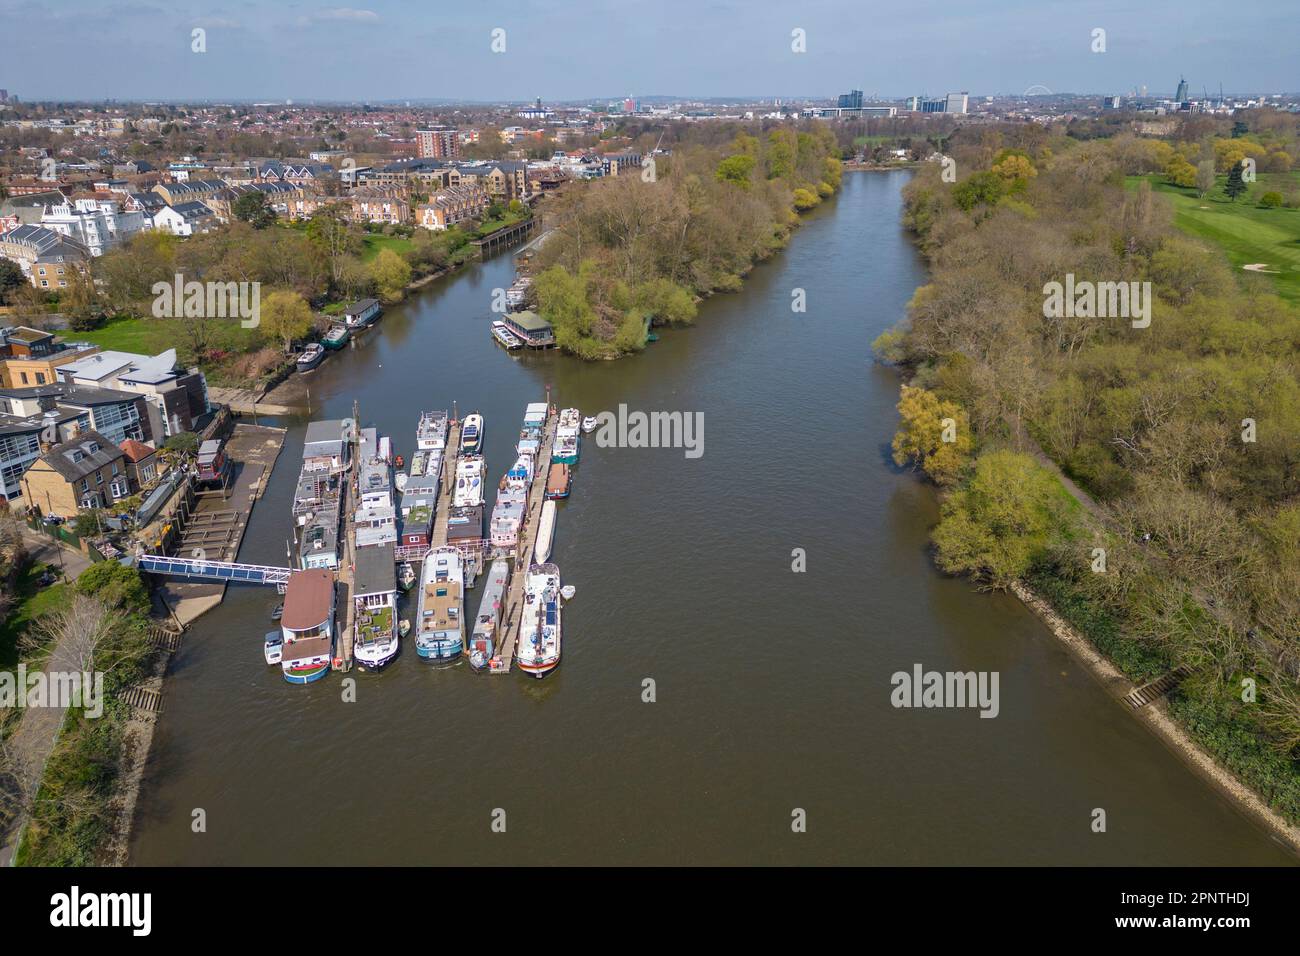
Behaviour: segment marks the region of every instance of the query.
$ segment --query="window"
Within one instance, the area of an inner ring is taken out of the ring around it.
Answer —
[[[88,480],[89,479],[83,478],[80,483],[80,491],[84,492],[88,491],[89,487]]]

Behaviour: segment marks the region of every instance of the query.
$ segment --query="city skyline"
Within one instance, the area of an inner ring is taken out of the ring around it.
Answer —
[[[1010,0],[975,13],[932,2],[847,18],[833,3],[812,2],[793,12],[717,0],[701,6],[673,0],[652,11],[609,0],[586,5],[582,20],[531,0],[509,10],[423,12],[397,0],[361,0],[361,7],[292,3],[270,9],[244,0],[171,8],[145,0],[99,3],[88,0],[52,0],[41,21],[70,46],[110,49],[115,55],[68,58],[57,72],[41,68],[45,45],[19,46],[10,52],[0,84],[25,100],[402,102],[435,100],[471,103],[522,102],[538,96],[553,103],[661,98],[739,100],[830,98],[849,89],[862,89],[867,99],[968,90],[972,96],[1015,95],[1032,88],[1082,95],[1125,94],[1144,85],[1153,97],[1172,96],[1179,76],[1187,76],[1193,97],[1205,89],[1252,96],[1294,91],[1295,20],[1281,3],[1258,1],[1239,4],[1230,20],[1211,2],[1149,4],[1140,15]],[[13,0],[2,0],[0,15],[13,23],[29,10]],[[1251,64],[1249,77],[1238,73],[1242,62]],[[168,75],[167,89],[159,89],[157,76]],[[329,57],[329,50],[348,50],[349,56]]]

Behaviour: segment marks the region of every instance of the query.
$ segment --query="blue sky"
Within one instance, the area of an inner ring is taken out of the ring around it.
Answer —
[[[446,98],[491,101],[602,99],[627,95],[734,96],[829,96],[852,87],[886,96],[965,90],[975,93],[1019,93],[1036,84],[1057,92],[1122,93],[1145,84],[1152,94],[1171,93],[1181,73],[1192,87],[1251,94],[1300,90],[1300,16],[1293,0],[1122,0],[1115,2],[876,0],[472,0],[345,0],[355,6],[309,2],[256,3],[245,0],[40,0],[0,0],[0,23],[19,26],[0,58],[0,85],[26,99],[391,99]],[[206,53],[192,53],[191,30],[206,29]],[[1106,30],[1106,53],[1091,52],[1093,28]],[[806,53],[791,52],[791,31],[806,31]],[[505,30],[505,53],[492,52],[492,30]]]

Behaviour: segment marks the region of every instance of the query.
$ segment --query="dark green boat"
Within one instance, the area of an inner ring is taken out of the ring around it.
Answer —
[[[337,350],[342,348],[346,345],[350,338],[350,330],[344,325],[338,324],[332,326],[326,334],[321,340],[324,347],[329,350]]]

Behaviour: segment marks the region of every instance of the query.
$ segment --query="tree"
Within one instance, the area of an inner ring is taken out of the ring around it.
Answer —
[[[1260,206],[1264,208],[1280,208],[1283,204],[1283,197],[1281,193],[1276,191],[1270,191],[1264,193],[1260,198]]]
[[[256,229],[262,229],[274,223],[277,217],[276,210],[269,204],[266,194],[260,191],[254,190],[242,194],[231,206],[231,212],[234,218],[249,223]]]
[[[199,441],[197,433],[185,431],[187,432],[178,432],[168,437],[164,444],[164,448],[179,455],[192,455],[196,453],[199,447]]]
[[[11,259],[0,257],[0,304],[7,303],[11,290],[19,288],[27,283],[27,279],[19,265]]]
[[[261,304],[260,328],[265,336],[281,345],[286,354],[290,352],[294,341],[303,337],[311,330],[313,322],[312,313],[306,301],[296,293],[282,290],[270,293]]]
[[[143,613],[149,611],[150,603],[148,590],[138,570],[114,561],[95,562],[77,578],[76,589],[79,594],[96,597],[111,609],[127,612]]]
[[[1036,558],[1069,532],[1068,496],[1057,480],[1028,454],[999,449],[979,457],[970,484],[953,492],[943,503],[940,522],[933,532],[940,566],[950,573],[968,573],[992,587],[1003,588],[1027,572]]]
[[[756,164],[754,156],[746,154],[736,154],[726,158],[719,163],[715,173],[716,181],[730,183],[748,191],[751,185],[751,177]]]
[[[968,416],[956,403],[944,400],[926,389],[903,385],[897,407],[900,415],[900,426],[892,442],[893,458],[899,467],[909,461],[922,469],[939,485],[949,485],[957,480],[969,459],[973,445]]]
[[[1202,198],[1214,187],[1216,180],[1215,164],[1212,159],[1198,163],[1196,169],[1196,188],[1198,197]]]
[[[375,283],[381,298],[385,301],[391,302],[400,300],[406,287],[410,283],[412,274],[410,265],[392,249],[383,248],[370,265],[369,272]]]
[[[1248,187],[1243,179],[1242,162],[1236,162],[1229,168],[1227,180],[1224,187],[1224,191],[1231,201],[1235,202],[1238,196],[1247,191]]]
[[[1180,187],[1191,188],[1197,186],[1197,168],[1181,156],[1175,156],[1165,168],[1165,174],[1172,184]]]

